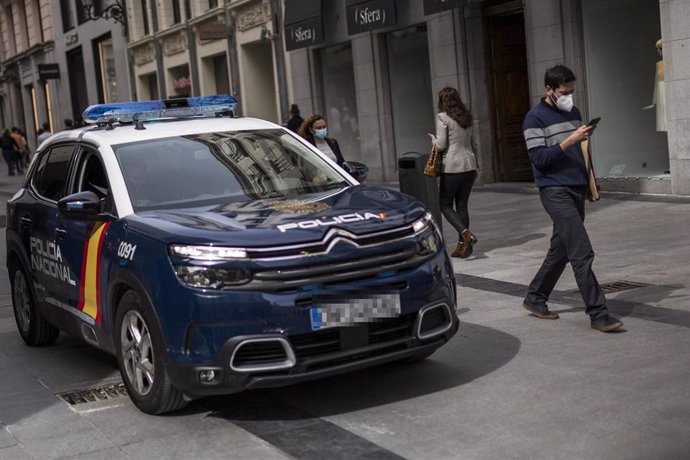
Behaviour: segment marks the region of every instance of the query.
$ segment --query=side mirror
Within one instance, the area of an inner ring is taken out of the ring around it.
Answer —
[[[70,219],[89,220],[108,220],[111,215],[101,213],[101,199],[93,192],[89,191],[85,191],[69,195],[63,198],[58,201],[58,210],[63,216]]]
[[[347,161],[343,163],[343,168],[354,178],[361,183],[365,181],[368,175],[369,169],[365,164],[359,162],[351,161]]]

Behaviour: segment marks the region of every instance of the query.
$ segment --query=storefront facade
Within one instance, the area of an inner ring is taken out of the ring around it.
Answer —
[[[544,70],[559,63],[572,67],[578,78],[576,102],[585,117],[603,117],[593,143],[595,168],[604,190],[690,195],[687,131],[688,115],[687,32],[690,28],[690,4],[683,0],[484,0],[435,1],[376,0],[286,1],[285,33],[292,76],[291,95],[304,114],[320,112],[328,119],[332,135],[346,145],[345,157],[370,164],[372,180],[395,181],[397,158],[408,151],[428,151],[427,131],[432,130],[438,90],[445,86],[456,86],[476,118],[475,128],[480,134],[479,158],[482,182],[516,182],[533,180],[521,130],[523,116],[544,94]],[[661,38],[663,58],[657,53],[656,43]]]

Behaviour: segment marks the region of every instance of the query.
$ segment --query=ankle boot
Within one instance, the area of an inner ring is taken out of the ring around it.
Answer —
[[[459,241],[454,251],[451,253],[451,257],[458,257],[462,258],[464,253],[465,253],[465,246],[464,241]]]
[[[477,239],[468,228],[463,231],[461,235],[463,240],[464,249],[463,253],[458,256],[462,258],[466,258],[473,254],[473,247],[478,241]]]

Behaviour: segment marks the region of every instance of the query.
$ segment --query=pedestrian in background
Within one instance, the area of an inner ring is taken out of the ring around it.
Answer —
[[[293,132],[298,133],[301,126],[304,121],[304,119],[300,116],[300,112],[299,108],[296,104],[292,104],[290,110],[290,114],[291,118],[287,121],[287,128]]]
[[[15,139],[12,135],[9,129],[5,128],[0,139],[0,147],[2,150],[2,155],[8,166],[9,175],[13,177],[18,169],[17,163],[19,147]]]
[[[575,75],[569,68],[559,65],[548,69],[545,74],[545,96],[540,103],[529,111],[523,123],[523,132],[542,204],[553,221],[553,232],[548,253],[529,287],[522,306],[540,319],[557,319],[559,314],[549,311],[547,301],[567,263],[571,263],[579,291],[586,305],[585,313],[590,316],[592,328],[604,332],[614,331],[624,325],[621,321],[609,315],[604,294],[592,270],[594,252],[584,226],[586,193],[588,189],[588,178],[580,142],[588,138],[594,130],[594,126],[584,125],[579,111],[573,104],[573,93],[575,89]]]
[[[29,164],[28,160],[29,152],[27,142],[25,137],[19,128],[15,127],[11,127],[11,135],[15,140],[19,149],[16,152],[16,156],[17,170],[20,174],[23,173],[23,168]]]
[[[300,135],[339,165],[343,164],[344,160],[337,140],[328,136],[328,128],[326,119],[322,116],[318,114],[314,114],[303,122],[299,130]]]
[[[478,241],[474,234],[469,230],[470,220],[468,208],[469,197],[474,183],[478,175],[478,167],[476,158],[477,142],[473,130],[473,117],[462,101],[458,91],[454,88],[446,87],[439,92],[438,105],[439,112],[436,116],[436,134],[427,133],[443,158],[443,166],[440,182],[440,192],[439,199],[441,212],[448,221],[459,233],[459,242],[450,256],[454,257],[467,258],[473,253],[473,247]]]
[[[49,138],[52,134],[50,130],[50,123],[45,121],[42,125],[42,131],[38,136],[37,141],[39,146],[44,141]]]

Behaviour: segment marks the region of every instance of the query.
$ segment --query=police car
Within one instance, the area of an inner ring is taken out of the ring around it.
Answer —
[[[143,412],[159,414],[180,409],[193,397],[284,385],[395,361],[424,359],[449,340],[458,328],[454,274],[439,230],[430,214],[416,200],[390,189],[361,185],[367,168],[352,163],[340,167],[302,139],[280,126],[261,120],[232,116],[236,100],[231,95],[170,100],[108,104],[88,107],[83,116],[92,126],[56,134],[40,145],[22,187],[7,204],[7,261],[17,326],[24,341],[33,347],[53,343],[62,329],[116,356],[130,398]]]

